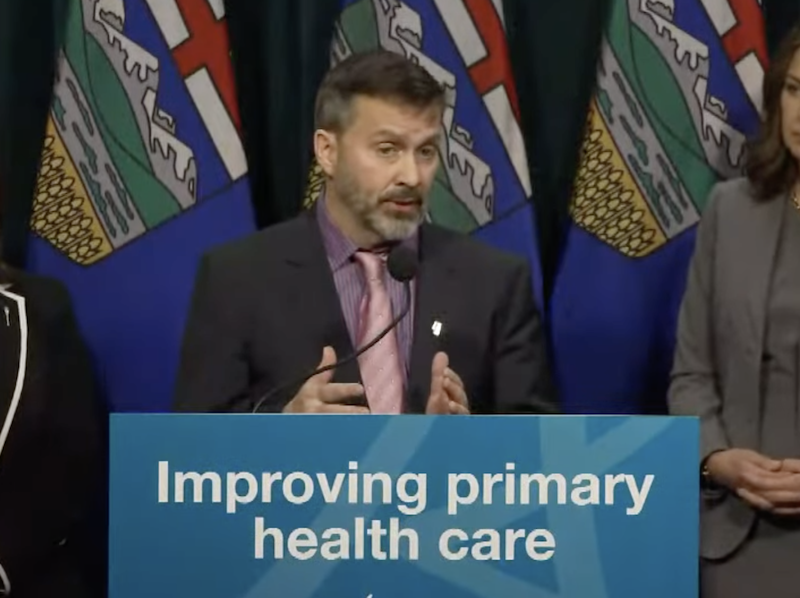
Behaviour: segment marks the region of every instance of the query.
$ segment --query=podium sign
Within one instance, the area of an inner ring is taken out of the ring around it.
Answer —
[[[111,423],[110,598],[177,598],[405,598],[409,597],[490,598],[684,598],[698,595],[698,421],[687,418],[595,416],[377,416],[114,414]]]

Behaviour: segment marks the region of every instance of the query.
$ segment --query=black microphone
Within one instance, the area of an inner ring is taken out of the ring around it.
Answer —
[[[318,368],[306,374],[299,378],[280,385],[270,390],[259,399],[251,413],[258,413],[263,404],[276,394],[292,388],[301,386],[309,379],[319,374],[336,368],[356,359],[386,336],[406,316],[410,309],[411,303],[410,281],[415,277],[419,266],[418,258],[415,252],[409,248],[402,245],[397,245],[389,253],[387,257],[387,269],[392,278],[404,284],[405,305],[402,310],[389,324],[384,330],[368,343],[354,352],[330,365]]]

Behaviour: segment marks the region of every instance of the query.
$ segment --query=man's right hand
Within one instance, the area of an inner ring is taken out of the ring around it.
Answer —
[[[718,483],[724,485],[754,507],[765,510],[772,510],[775,506],[768,498],[770,492],[781,486],[782,479],[791,474],[781,470],[781,461],[770,458],[749,449],[729,449],[712,454],[708,459],[706,465],[711,478]]]
[[[285,413],[325,413],[348,414],[364,414],[369,413],[369,407],[349,404],[365,395],[362,384],[332,383],[333,370],[328,370],[310,378],[300,389],[293,399],[287,404],[283,411]],[[336,361],[336,355],[333,347],[325,347],[318,368],[333,365]]]

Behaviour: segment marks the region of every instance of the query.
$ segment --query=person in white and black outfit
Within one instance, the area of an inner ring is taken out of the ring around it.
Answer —
[[[90,565],[89,558],[93,550],[88,542],[93,517],[103,517],[97,509],[105,480],[104,415],[97,396],[88,352],[77,327],[69,295],[60,282],[3,268],[0,280],[0,594],[15,598],[86,598],[100,595],[104,572],[101,564]]]

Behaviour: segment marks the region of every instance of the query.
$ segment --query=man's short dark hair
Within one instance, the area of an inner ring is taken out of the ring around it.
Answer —
[[[339,133],[349,125],[351,104],[355,97],[362,96],[396,102],[421,109],[438,107],[443,110],[445,102],[445,89],[424,67],[397,53],[383,50],[353,54],[333,67],[325,76],[317,94],[315,108],[315,128]]]

